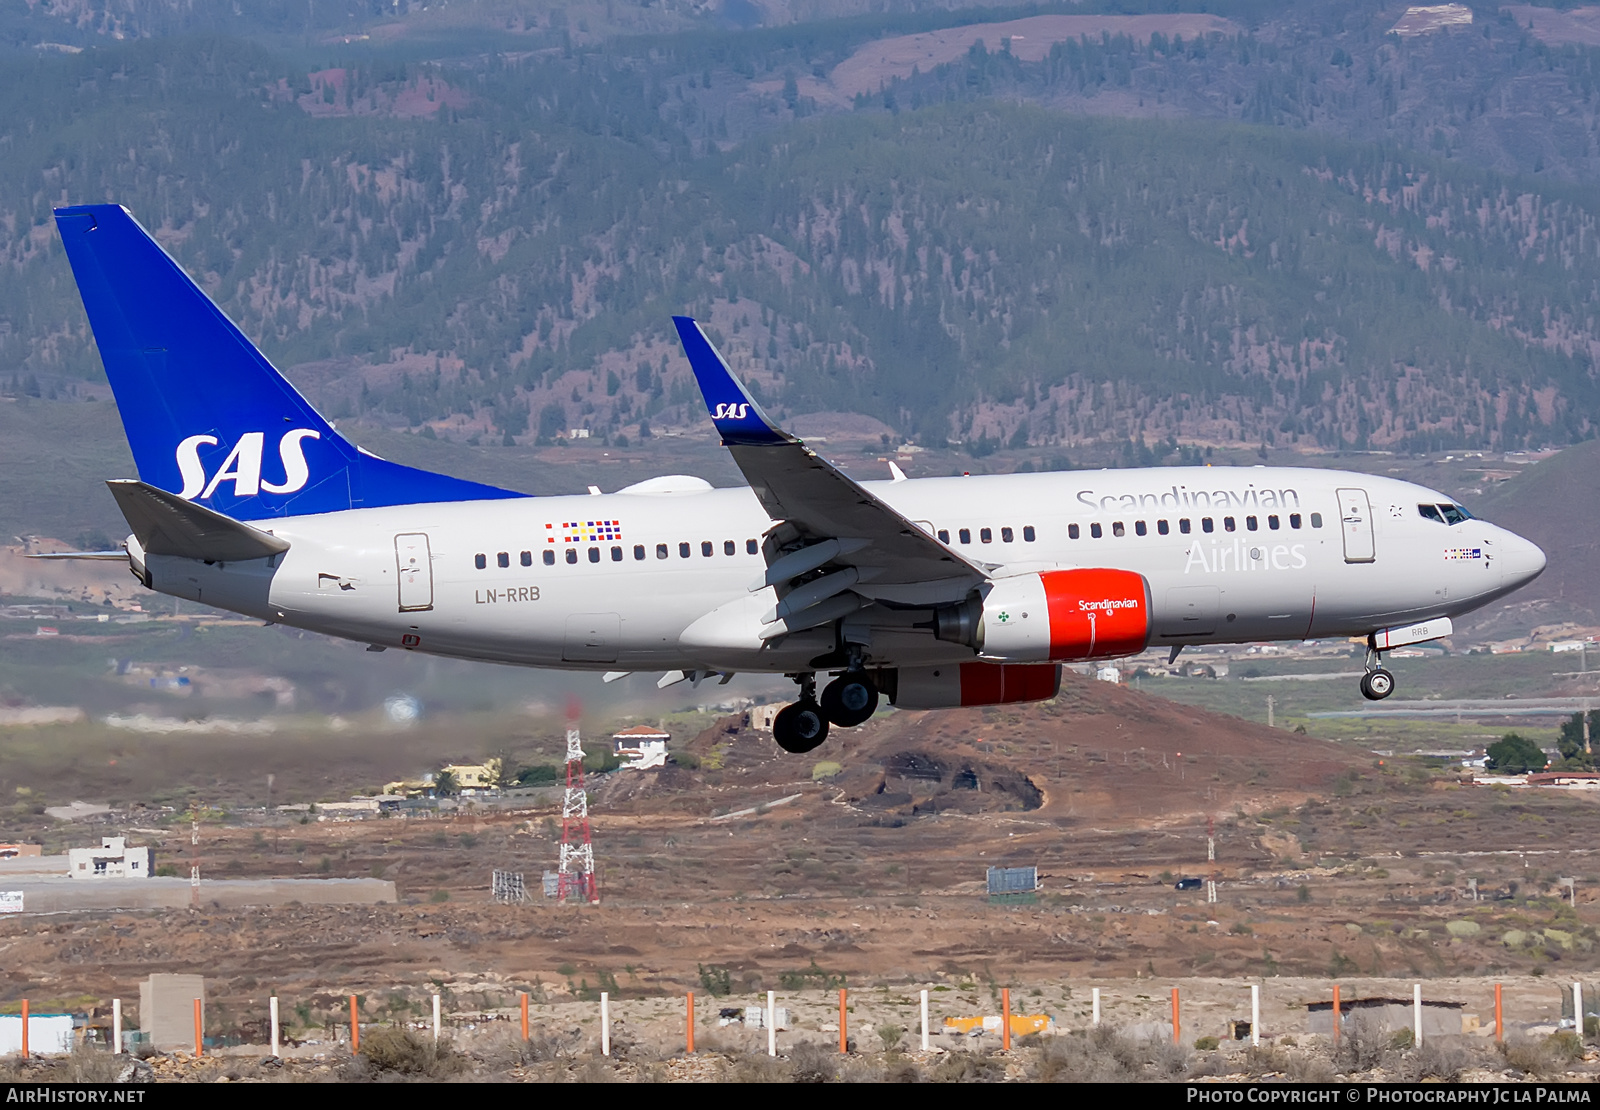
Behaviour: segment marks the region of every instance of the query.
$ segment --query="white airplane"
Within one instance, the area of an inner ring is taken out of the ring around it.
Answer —
[[[1326,470],[1274,468],[1174,468],[915,479],[856,482],[770,421],[691,318],[674,319],[715,428],[751,485],[717,490],[698,477],[662,476],[605,495],[533,497],[394,464],[354,447],[308,404],[120,205],[59,208],[55,214],[141,476],[108,483],[132,530],[121,551],[77,555],[124,559],[146,588],[368,645],[538,667],[607,672],[664,671],[659,685],[744,672],[786,674],[800,694],[774,721],[778,745],[799,753],[872,716],[882,694],[898,707],[933,708],[1044,700],[1057,694],[1061,664],[1203,644],[1356,636],[1368,642],[1362,694],[1379,700],[1395,687],[1383,651],[1452,634],[1452,620],[1532,581],[1546,565],[1536,544],[1474,517],[1443,493],[1392,479]]]

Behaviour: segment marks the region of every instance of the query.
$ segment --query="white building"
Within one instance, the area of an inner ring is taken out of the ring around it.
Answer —
[[[652,726],[641,725],[625,729],[613,735],[615,756],[624,761],[624,769],[650,769],[665,766],[667,751],[667,743],[671,735]]]
[[[79,879],[102,878],[147,878],[152,872],[152,856],[150,847],[127,847],[124,837],[103,837],[99,848],[69,848],[68,857],[70,878]]]

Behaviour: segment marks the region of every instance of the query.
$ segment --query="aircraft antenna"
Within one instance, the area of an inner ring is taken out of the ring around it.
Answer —
[[[558,871],[558,903],[575,900],[598,904],[599,900],[589,819],[579,722],[581,708],[575,699],[569,702],[567,716],[566,788],[563,801],[563,819]]]

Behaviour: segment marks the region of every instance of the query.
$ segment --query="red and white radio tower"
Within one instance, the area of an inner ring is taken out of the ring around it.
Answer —
[[[566,769],[567,780],[563,803],[563,820],[558,872],[558,902],[577,900],[598,904],[599,900],[588,812],[579,724],[580,707],[574,699],[568,706]]]

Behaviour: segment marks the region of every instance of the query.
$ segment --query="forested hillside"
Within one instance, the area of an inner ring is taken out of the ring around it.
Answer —
[[[0,388],[58,397],[101,375],[49,213],[52,204],[100,199],[125,203],[265,349],[336,415],[459,437],[555,438],[575,426],[626,438],[692,418],[691,391],[667,318],[683,310],[709,318],[738,365],[783,413],[858,410],[906,436],[983,451],[995,445],[1138,441],[1403,448],[1535,446],[1591,437],[1600,418],[1600,199],[1571,179],[1592,174],[1582,129],[1555,144],[1572,155],[1554,171],[1515,177],[1482,166],[1468,139],[1494,115],[1485,90],[1530,67],[1566,88],[1554,111],[1589,121],[1594,50],[1546,47],[1498,19],[1422,43],[1383,37],[1377,7],[1304,4],[1277,24],[1238,4],[1249,33],[1184,42],[1159,36],[1059,45],[1038,63],[983,49],[832,112],[802,94],[875,36],[960,17],[931,11],[755,31],[595,38],[589,46],[549,23],[518,32],[550,49],[419,58],[366,45],[268,47],[232,37],[99,38],[79,54],[30,49],[7,54],[0,81]],[[1109,94],[1150,98],[1180,120],[1056,111]],[[1471,103],[1418,93],[1415,72],[1442,89],[1481,84]],[[1357,128],[1390,102],[1412,124]],[[1436,110],[1460,115],[1454,132],[1424,121]],[[1297,78],[1263,87],[1261,65]],[[1353,49],[1316,60],[1341,35]]]

